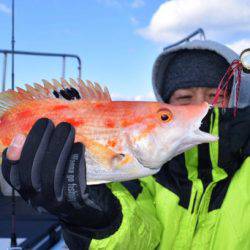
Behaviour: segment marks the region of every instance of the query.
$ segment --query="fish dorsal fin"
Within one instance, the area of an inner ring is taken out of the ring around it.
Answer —
[[[93,100],[96,101],[111,101],[111,98],[108,90],[106,87],[102,88],[100,86],[98,83],[93,83],[87,79],[86,84],[83,80],[79,79],[77,81],[71,78],[70,77],[69,82],[63,78],[61,78],[61,82],[58,81],[54,79],[51,81],[54,83],[49,83],[48,81],[44,80],[43,81],[45,88],[49,89],[50,91],[48,92],[53,93],[57,92],[59,96],[60,97],[64,98],[67,94],[71,97],[78,99],[83,99],[91,101]]]
[[[87,79],[86,84],[83,80],[79,79],[77,81],[71,78],[70,77],[69,82],[62,77],[61,81],[54,79],[50,82],[46,80],[42,79],[43,85],[34,82],[33,86],[25,83],[26,90],[19,87],[17,87],[17,91],[9,91],[2,92],[7,94],[10,99],[15,98],[19,95],[18,99],[22,100],[27,99],[36,99],[59,98],[63,98],[68,100],[79,99],[85,99],[91,101],[91,100],[100,101],[112,101],[108,90],[106,87],[102,88],[98,83],[93,83]],[[64,98],[68,95],[69,98]],[[13,93],[19,93],[17,95]],[[0,100],[2,95],[0,94]]]
[[[78,78],[78,83],[76,82],[71,78],[70,77],[70,81],[73,86],[78,90],[83,99],[92,100],[111,101],[111,98],[108,89],[105,87],[102,89],[98,83],[93,83],[87,79],[86,84],[83,80],[79,79]]]
[[[67,100],[82,99],[90,101],[98,101],[107,102],[112,101],[108,90],[106,87],[102,88],[98,83],[93,83],[87,79],[86,84],[83,80],[79,79],[77,81],[71,78],[70,77],[69,82],[62,77],[60,82],[55,79],[52,80],[52,83],[46,80],[42,80],[43,85],[36,83],[32,86],[28,84],[25,84],[26,90],[19,87],[16,88],[16,91],[10,90],[5,91],[0,94],[0,115],[11,107],[16,105],[27,100],[42,99],[55,98],[59,98]]]

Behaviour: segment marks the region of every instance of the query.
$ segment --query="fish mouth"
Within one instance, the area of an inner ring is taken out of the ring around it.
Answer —
[[[202,131],[200,128],[202,124],[202,121],[207,114],[210,107],[208,104],[207,110],[206,108],[204,111],[200,116],[193,125],[194,126],[191,126],[187,132],[187,135],[183,140],[180,146],[177,151],[177,153],[176,155],[180,154],[194,147],[195,146],[200,144],[214,142],[218,140],[220,138],[219,137],[214,135],[207,132]]]
[[[218,140],[220,138],[217,136],[201,130],[200,129],[202,123],[202,119],[203,119],[205,115],[201,117],[187,134],[187,137],[183,139],[182,145],[179,152],[181,153],[193,147],[200,144],[214,142]],[[181,150],[182,152],[180,152]]]
[[[218,136],[213,135],[207,132],[205,132],[201,130],[200,129],[203,120],[208,113],[209,111],[212,107],[211,105],[207,104],[207,108],[202,113],[198,120],[195,124],[193,128],[193,138],[196,139],[202,143],[206,143],[213,142],[218,140]]]
[[[207,143],[217,141],[219,139],[218,136],[213,135],[209,133],[202,131],[199,129],[193,131],[193,138],[199,142],[202,143]]]
[[[175,155],[173,156],[176,156],[200,144],[204,143],[208,143],[217,141],[219,139],[218,136],[213,135],[209,133],[199,130],[201,129],[196,129],[191,132],[188,137],[185,138],[178,149]]]
[[[208,112],[211,107],[209,104],[207,107],[195,123],[191,128],[189,134],[190,132],[190,138],[193,142],[198,144],[205,143],[213,142],[218,140],[218,136],[213,135],[207,132],[202,131],[200,128],[202,124],[202,120],[204,119]]]

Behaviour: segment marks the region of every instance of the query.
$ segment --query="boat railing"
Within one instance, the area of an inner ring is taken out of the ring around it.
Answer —
[[[57,53],[42,52],[26,51],[22,51],[16,50],[15,49],[14,54],[18,55],[35,56],[55,57],[63,58],[62,59],[62,75],[63,79],[65,77],[66,67],[66,58],[72,58],[77,60],[78,66],[78,77],[81,78],[82,72],[82,63],[81,58],[77,55],[73,54]],[[12,50],[0,49],[0,53],[3,54],[3,65],[2,84],[2,91],[4,91],[6,87],[6,83],[7,67],[7,63],[8,55],[12,54]]]

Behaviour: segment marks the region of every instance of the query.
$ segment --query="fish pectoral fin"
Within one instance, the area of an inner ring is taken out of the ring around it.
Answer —
[[[99,158],[96,160],[100,160],[99,162],[103,163],[102,164],[110,169],[118,169],[125,165],[132,160],[132,157],[128,155],[121,153],[117,153],[108,148],[106,148],[106,152],[104,153],[105,155],[102,154],[100,158],[100,154],[98,155],[95,154],[94,158],[95,157],[97,156]]]
[[[92,157],[92,158],[105,167],[109,169],[117,169],[121,167],[127,163],[128,161],[128,156],[122,153],[118,153],[103,145],[95,142],[95,145],[88,149]]]
[[[117,154],[112,160],[112,164],[113,168],[119,168],[129,163],[133,160],[131,156],[127,154],[119,153],[121,154]]]
[[[85,138],[81,138],[87,150],[90,154],[92,159],[94,160],[103,166],[108,169],[111,169],[118,168],[124,165],[128,162],[130,161],[131,156],[122,153],[118,153],[114,151],[108,147],[96,141]]]

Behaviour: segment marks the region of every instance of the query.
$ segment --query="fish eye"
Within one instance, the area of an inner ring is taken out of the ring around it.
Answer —
[[[166,114],[162,114],[161,117],[162,121],[167,121],[169,118],[170,117]]]
[[[168,122],[172,120],[172,114],[169,110],[165,109],[160,109],[159,111],[158,109],[159,119],[160,117],[161,121],[166,122]]]

